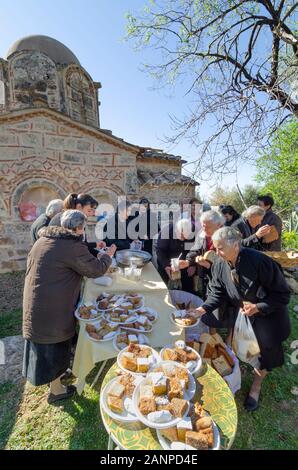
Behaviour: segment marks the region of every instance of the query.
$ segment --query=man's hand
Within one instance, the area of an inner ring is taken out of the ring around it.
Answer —
[[[201,317],[202,315],[206,314],[206,312],[204,308],[202,307],[198,307],[200,308],[195,309],[196,315],[197,317]]]
[[[271,227],[269,225],[265,225],[261,227],[257,230],[256,235],[259,238],[261,238],[269,233],[270,233]]]
[[[185,260],[179,260],[179,269],[184,269],[189,267],[189,261]]]
[[[169,278],[171,278],[171,266],[170,268],[169,266],[165,268],[165,270]]]
[[[244,304],[244,305],[241,311],[244,315],[251,316],[252,316],[259,312],[257,305],[253,304]]]
[[[116,245],[114,244],[111,245],[111,246],[107,248],[106,253],[108,255],[111,257],[113,257],[117,249]]]
[[[106,243],[104,241],[100,241],[96,243],[96,247],[99,249],[107,248],[106,247]]]

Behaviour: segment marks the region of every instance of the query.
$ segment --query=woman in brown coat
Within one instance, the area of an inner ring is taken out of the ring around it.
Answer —
[[[72,339],[75,334],[75,321],[73,313],[79,297],[83,276],[94,278],[101,276],[105,273],[111,264],[111,259],[117,247],[111,246],[106,254],[97,259],[89,251],[87,246],[82,241],[86,219],[85,215],[81,212],[76,210],[68,210],[63,213],[61,220],[61,227],[54,226],[45,228],[40,231],[40,237],[34,245],[28,256],[23,301],[23,336],[25,340],[23,374],[33,385],[37,386],[50,383],[49,403],[72,396],[75,390],[72,386],[66,388],[61,385],[60,376],[69,368]]]

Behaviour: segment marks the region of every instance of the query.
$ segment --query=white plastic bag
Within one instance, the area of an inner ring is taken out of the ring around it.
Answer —
[[[234,396],[237,391],[241,389],[241,373],[238,359],[237,358],[232,350],[226,346],[226,349],[229,354],[233,360],[234,362],[233,370],[231,374],[223,377],[224,381],[225,380],[233,394]]]
[[[233,350],[237,356],[240,360],[251,365],[252,367],[257,368],[259,367],[259,362],[260,350],[258,342],[254,332],[250,321],[248,317],[239,311],[237,319],[235,324],[232,344]]]

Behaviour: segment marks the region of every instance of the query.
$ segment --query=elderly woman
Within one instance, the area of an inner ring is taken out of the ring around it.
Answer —
[[[49,225],[51,221],[56,215],[62,211],[63,205],[63,201],[59,199],[55,199],[55,200],[50,201],[46,209],[45,213],[41,214],[33,223],[30,230],[31,238],[32,243],[35,243],[39,237],[38,233],[40,229]]]
[[[186,257],[186,261],[182,260],[180,263],[180,269],[188,268],[189,275],[198,270],[199,281],[200,280],[197,293],[200,297],[205,298],[209,281],[211,277],[211,263],[205,260],[198,259],[198,257],[203,256],[208,251],[215,251],[211,237],[216,230],[224,225],[225,219],[221,214],[213,210],[203,212],[200,218],[200,221],[202,225],[202,229],[196,236],[194,243]]]
[[[49,224],[51,226],[61,226],[61,219],[64,211],[69,210],[77,210],[83,213],[87,218],[95,216],[95,211],[98,206],[98,202],[89,194],[82,194],[70,193],[63,202],[63,211],[55,215],[52,219]],[[87,241],[86,231],[84,231],[83,236],[84,243],[88,246],[90,253],[97,257],[98,252],[97,250],[106,246],[105,242],[102,241],[98,242],[91,242]]]
[[[191,220],[187,219],[181,219],[175,224],[171,223],[163,227],[159,234],[157,242],[156,250],[158,270],[162,278],[169,288],[174,288],[172,281],[173,273],[171,267],[171,259],[178,258],[184,261],[188,252],[186,246],[189,239],[193,237]],[[181,272],[181,286],[184,291],[192,292],[192,286],[187,272],[183,269]]]
[[[281,366],[284,361],[282,343],[290,335],[290,322],[287,307],[290,297],[290,291],[280,266],[274,260],[262,253],[252,249],[241,247],[241,240],[239,234],[235,229],[224,227],[215,232],[212,238],[217,253],[221,259],[214,265],[212,280],[210,284],[210,292],[204,304],[197,311],[204,321],[213,315],[213,311],[219,307],[223,301],[228,301],[233,306],[235,313],[235,320],[239,309],[250,320],[260,348],[259,370],[255,369],[253,382],[249,393],[245,401],[245,406],[248,411],[254,411],[258,406],[262,382],[265,377],[273,368]]]
[[[60,376],[69,368],[72,339],[75,334],[75,321],[73,313],[79,296],[83,276],[94,278],[104,275],[111,264],[111,260],[116,248],[112,246],[99,260],[92,255],[82,240],[87,217],[81,212],[76,210],[69,210],[64,212],[61,218],[61,227],[47,227],[41,230],[40,237],[34,245],[28,256],[23,301],[23,336],[25,340],[23,370],[23,374],[33,385],[38,386],[50,383],[49,403],[64,399],[73,395],[75,387],[64,388],[60,381]]]
[[[270,232],[270,225],[264,225],[257,229],[257,227],[261,224],[263,219],[265,215],[265,210],[259,206],[255,205],[251,206],[243,212],[242,216],[246,224],[249,231],[250,235],[241,241],[242,246],[253,248],[260,251],[264,251],[264,246],[262,240],[262,238]]]

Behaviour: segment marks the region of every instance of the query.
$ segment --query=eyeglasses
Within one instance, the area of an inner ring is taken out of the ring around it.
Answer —
[[[232,280],[235,285],[239,285],[239,276],[235,268],[231,269],[231,276]]]

